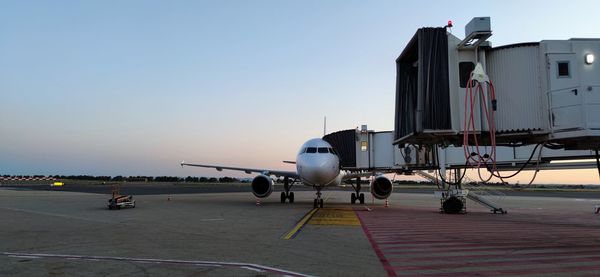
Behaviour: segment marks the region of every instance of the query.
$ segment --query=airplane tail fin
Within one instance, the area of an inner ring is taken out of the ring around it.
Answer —
[[[324,116],[324,127],[323,136],[325,136],[327,134],[326,129],[326,124],[327,120],[326,122],[326,116]]]

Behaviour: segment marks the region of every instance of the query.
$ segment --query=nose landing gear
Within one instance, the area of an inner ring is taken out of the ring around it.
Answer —
[[[313,205],[313,208],[323,208],[323,199],[321,197],[321,187],[315,187],[317,191],[316,193],[318,198],[314,199]]]

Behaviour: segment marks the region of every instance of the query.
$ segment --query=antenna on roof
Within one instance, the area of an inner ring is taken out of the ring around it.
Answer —
[[[323,136],[327,135],[326,134],[326,116],[324,116],[324,127]]]

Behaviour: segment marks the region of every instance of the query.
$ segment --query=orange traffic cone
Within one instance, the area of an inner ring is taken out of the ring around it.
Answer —
[[[261,204],[259,199],[257,197],[256,202],[256,206],[260,206]]]
[[[389,207],[389,203],[387,198],[385,201],[385,203],[384,207],[388,208]]]

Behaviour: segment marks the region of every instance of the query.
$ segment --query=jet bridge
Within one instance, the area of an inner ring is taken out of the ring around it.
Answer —
[[[365,124],[359,128],[335,132],[322,137],[330,143],[340,157],[340,164],[344,169],[357,172],[364,171],[371,171],[379,169],[396,173],[409,175],[416,174],[433,182],[440,181],[440,188],[445,192],[439,196],[445,199],[455,196],[464,201],[468,198],[488,208],[495,213],[506,213],[499,203],[504,194],[484,184],[486,180],[473,180],[463,175],[465,170],[476,166],[465,163],[464,150],[462,146],[444,145],[393,144],[393,131],[370,131]],[[543,170],[566,169],[597,168],[597,161],[589,161],[573,162],[569,160],[588,159],[595,156],[595,150],[575,150],[555,149],[541,145],[500,146],[496,148],[495,172],[522,170]],[[492,169],[490,163],[482,170],[484,175],[489,176]],[[425,171],[437,171],[439,177],[435,177]],[[487,151],[491,147],[484,147]]]
[[[545,40],[493,47],[489,39],[492,34],[490,17],[476,17],[466,26],[464,40],[447,31],[448,26],[435,28],[422,28],[417,31],[396,60],[397,71],[394,131],[376,132],[365,127],[337,132],[324,137],[340,154],[342,167],[353,170],[391,169],[400,174],[421,170],[439,170],[443,188],[448,191],[463,189],[465,169],[482,168],[487,173],[502,179],[502,171],[596,168],[600,171],[600,68],[596,59],[600,52],[600,39]],[[504,211],[492,202],[478,196],[474,201],[498,211]],[[591,162],[561,162],[579,159],[596,159]]]
[[[464,135],[476,134],[466,143],[472,143],[476,136],[481,144],[534,144],[540,142],[560,144],[566,148],[579,150],[596,149],[600,146],[600,68],[596,59],[600,52],[600,39],[546,40],[493,47],[487,39],[492,35],[490,17],[479,17],[473,19],[466,27],[464,40],[448,32],[446,27],[419,29],[397,59],[396,107],[394,144],[450,144],[458,146],[465,144]],[[489,138],[490,133],[496,134],[493,142]]]
[[[499,173],[504,170],[528,170],[598,168],[600,174],[600,70],[596,58],[600,53],[600,38],[579,38],[564,40],[546,40],[493,47],[488,39],[492,36],[490,17],[477,17],[466,25],[464,40],[447,31],[448,26],[436,28],[422,28],[418,30],[397,59],[396,109],[393,144],[404,150],[405,163],[396,158],[394,167],[417,168],[428,167],[440,169],[440,176],[446,176],[446,170],[451,169],[455,172],[453,180],[444,180],[445,184],[461,189],[465,168],[484,168],[486,172],[501,179],[507,176]],[[419,155],[430,157],[429,162],[413,161],[405,154],[414,153],[417,148]],[[560,161],[595,158],[595,162],[564,163]],[[491,202],[473,199],[478,202],[491,207]]]
[[[360,129],[349,129],[328,134],[322,138],[329,142],[339,155],[340,159],[340,164],[344,169],[359,171],[363,170],[392,169],[400,174],[411,173],[416,170],[457,169],[472,168],[465,164],[464,150],[462,146],[445,145],[409,144],[393,144],[393,131],[380,131],[368,130],[367,125],[362,125]],[[514,170],[522,167],[526,170],[572,169],[579,168],[595,168],[597,163],[588,161],[580,162],[562,162],[565,161],[595,158],[595,150],[567,150],[560,148],[554,148],[550,146],[521,145],[513,146],[496,146],[496,165],[499,170]],[[482,146],[483,151],[489,151],[490,146]]]

